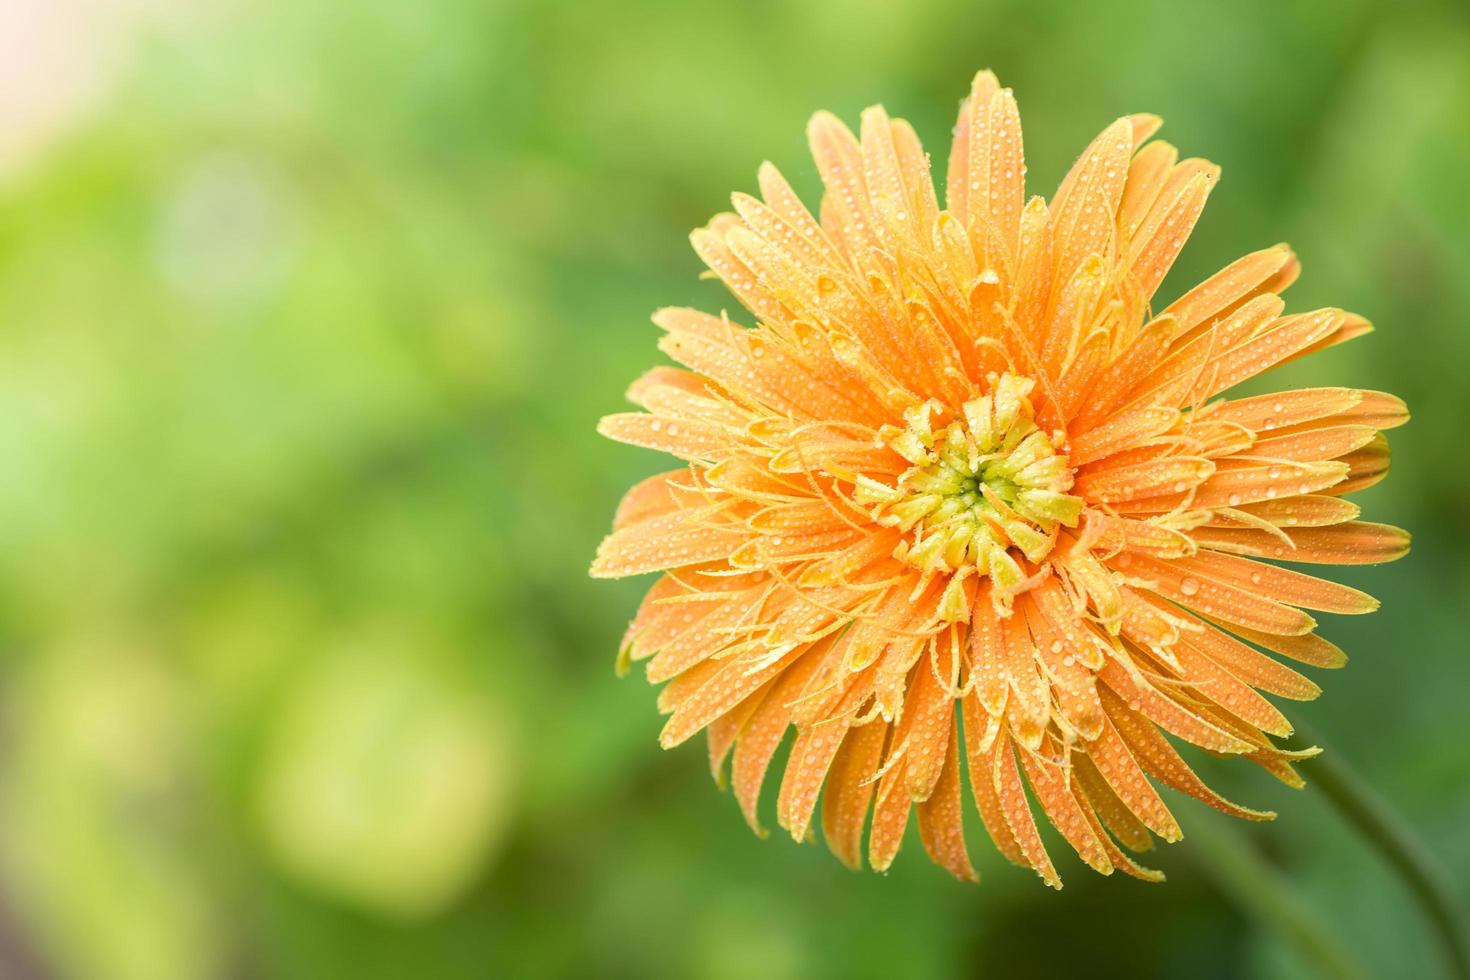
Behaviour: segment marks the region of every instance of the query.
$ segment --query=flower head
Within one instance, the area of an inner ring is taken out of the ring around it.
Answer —
[[[627,495],[591,569],[597,577],[662,572],[628,629],[620,664],[643,660],[669,718],[661,737],[666,748],[706,731],[716,779],[729,778],[750,825],[763,834],[757,800],[786,731],[796,731],[777,797],[778,822],[798,840],[809,836],[820,797],[825,840],[845,863],[875,867],[891,865],[912,812],[931,858],[959,877],[975,877],[963,837],[962,759],[979,818],[1003,855],[1060,885],[1027,796],[1092,868],[1158,879],[1126,854],[1182,835],[1154,784],[1168,785],[1247,820],[1272,816],[1225,800],[1203,784],[1162,733],[1220,754],[1243,756],[1296,786],[1295,753],[1273,743],[1293,729],[1265,695],[1313,699],[1318,685],[1263,651],[1319,668],[1343,665],[1342,651],[1316,635],[1310,610],[1355,614],[1377,607],[1369,595],[1274,563],[1378,563],[1406,553],[1405,532],[1363,521],[1345,495],[1378,481],[1389,467],[1384,430],[1407,420],[1402,401],[1380,392],[1324,387],[1231,399],[1221,393],[1269,368],[1368,332],[1364,319],[1334,308],[1287,315],[1279,295],[1299,271],[1285,245],[1249,254],[1163,307],[1153,297],[1198,218],[1219,170],[1151,138],[1160,120],[1142,114],[1115,121],[1084,151],[1051,200],[1024,197],[1022,138],[1014,96],[982,71],[960,109],[941,211],[926,156],[910,126],[875,107],[864,111],[858,138],[827,113],[812,118],[809,140],[826,188],[815,220],[769,163],[759,169],[760,199],[745,195],[691,237],[698,254],[756,317],[756,327],[682,308],[658,312],[662,350],[689,370],[654,367],[628,393],[644,411],[604,418],[605,436],[672,454],[687,464],[639,483]]]

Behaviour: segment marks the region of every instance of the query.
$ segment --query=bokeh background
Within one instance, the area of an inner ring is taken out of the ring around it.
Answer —
[[[1418,833],[1463,895],[1470,876],[1470,519],[1466,507],[1470,342],[1470,14],[1457,2],[1058,3],[841,0],[742,3],[362,0],[351,5],[158,0],[0,0],[0,975],[21,979],[648,977],[1435,976],[1441,963],[1408,895],[1315,792],[1290,792],[1249,767],[1206,768],[1233,797],[1283,813],[1274,825],[1230,827],[1193,801],[1177,801],[1189,840],[1158,855],[1169,885],[1100,878],[1066,859],[1058,895],[974,841],[982,886],[952,883],[909,842],[890,876],[848,873],[820,848],[749,835],[732,800],[711,786],[701,745],[659,752],[653,692],[636,677],[613,678],[614,648],[645,582],[592,583],[584,572],[623,486],[661,466],[655,455],[599,441],[593,427],[656,354],[648,313],[660,305],[731,306],[684,242],[769,157],[816,203],[802,127],[823,106],[850,119],[874,101],[911,120],[942,161],[955,109],[977,67],[993,66],[1022,102],[1032,189],[1047,194],[1087,140],[1120,113],[1158,111],[1177,146],[1222,163],[1225,177],[1165,293],[1174,293],[1243,252],[1288,239],[1306,265],[1291,306],[1341,305],[1367,314],[1379,332],[1280,372],[1280,383],[1373,386],[1405,395],[1416,419],[1394,435],[1395,473],[1362,499],[1368,516],[1410,527],[1417,546],[1404,563],[1343,574],[1385,601],[1378,616],[1323,627],[1354,656],[1319,702],[1294,708]]]

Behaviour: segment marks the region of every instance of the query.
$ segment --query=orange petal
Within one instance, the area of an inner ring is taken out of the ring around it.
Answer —
[[[850,729],[828,775],[822,805],[824,835],[833,854],[850,868],[859,869],[862,863],[862,837],[874,788],[871,780],[881,760],[889,726],[880,720]]]
[[[731,659],[720,664],[720,669],[676,708],[660,735],[660,741],[664,748],[671,748],[681,743],[702,729],[709,723],[735,707],[807,652],[807,648],[798,647],[766,665],[757,669],[739,659]]]
[[[1162,561],[1139,555],[1134,557],[1128,568],[1130,574],[1148,580],[1153,592],[1187,608],[1251,628],[1282,635],[1302,635],[1314,629],[1315,621],[1305,613],[1250,590],[1194,572],[1184,560]]]
[[[660,690],[656,704],[660,714],[670,714],[691,697],[726,665],[720,661],[704,660],[673,679]]]
[[[1181,666],[1180,677],[1190,692],[1214,702],[1223,710],[1259,729],[1284,737],[1290,735],[1293,730],[1289,722],[1278,709],[1244,682],[1204,654],[1193,641],[1193,634],[1185,634],[1171,650]]]
[[[965,220],[968,214],[968,203],[970,195],[972,145],[977,141],[977,129],[985,132],[990,98],[1000,87],[993,71],[983,69],[974,76],[969,93],[961,102],[954,130],[947,166],[945,205],[947,210]],[[977,159],[976,167],[988,160],[988,154],[981,154]],[[977,115],[982,119],[981,125],[977,127],[974,120]]]
[[[1333,486],[1331,492],[1335,495],[1353,493],[1374,485],[1388,473],[1391,457],[1387,439],[1381,433],[1366,446],[1342,457],[1339,461],[1347,467],[1347,475],[1341,482]]]
[[[1373,325],[1359,314],[1347,313],[1338,323],[1336,329],[1317,341],[1295,352],[1282,363],[1287,363],[1349,341],[1373,332]]]
[[[638,644],[640,648],[651,645],[656,640],[663,640],[647,666],[647,675],[651,683],[661,683],[681,674],[712,656],[732,641],[731,630],[742,624],[748,624],[772,593],[774,586],[769,581],[760,585],[724,598],[695,623],[665,639],[657,634]]]
[[[1080,787],[1074,786],[1073,793],[1082,811],[1091,825],[1096,836],[1113,866],[1136,878],[1152,883],[1159,883],[1165,880],[1163,872],[1140,865],[1119,848],[1107,832],[1087,798],[1080,791]]]
[[[874,224],[864,174],[861,149],[851,131],[834,116],[826,112],[819,112],[813,116],[808,126],[808,137],[811,150],[826,189],[821,206],[823,230],[835,241],[848,260],[854,262],[878,243],[874,237]]]
[[[603,417],[598,423],[598,432],[606,437],[623,443],[664,452],[691,461],[716,459],[730,449],[730,434],[719,426],[675,417],[637,413],[619,413]]]
[[[1204,628],[1199,632],[1189,634],[1189,642],[1202,653],[1247,684],[1270,693],[1296,700],[1312,700],[1321,693],[1320,687],[1305,677],[1274,660],[1261,654],[1223,631],[1212,626],[1202,624]]]
[[[879,782],[869,839],[869,863],[875,871],[883,872],[890,868],[901,845],[912,805],[912,800],[901,784],[903,780],[890,771]]]
[[[765,696],[763,690],[748,698],[734,710],[709,725],[706,729],[711,776],[722,789],[726,786],[724,763],[734,745],[745,723],[759,706]]]
[[[1411,543],[1410,534],[1396,527],[1368,522],[1352,521],[1336,525],[1283,530],[1291,546],[1287,546],[1279,537],[1262,530],[1201,527],[1190,533],[1204,547],[1233,553],[1301,563],[1344,564],[1377,564],[1397,560],[1408,553]]]
[[[960,880],[977,881],[979,877],[969,859],[964,837],[959,765],[960,749],[957,732],[951,725],[948,748],[939,778],[933,787],[931,795],[916,807],[921,838],[927,852],[934,861]]]
[[[1169,407],[1145,407],[1114,415],[1102,424],[1073,437],[1070,443],[1070,458],[1073,465],[1079,467],[1140,445],[1173,427],[1180,417],[1179,410]]]
[[[1089,500],[1112,504],[1121,504],[1138,500],[1150,500],[1162,494],[1182,493],[1208,480],[1215,471],[1216,464],[1208,459],[1190,456],[1175,456],[1167,458],[1121,465],[1100,464],[1085,468],[1076,480],[1073,492]]]
[[[982,597],[974,604],[971,625],[971,667],[975,690],[979,703],[990,716],[999,717],[1006,705],[1008,688],[1008,677],[1006,669],[1006,656],[1000,624],[988,597]]]
[[[1008,735],[1002,732],[994,741],[988,766],[981,773],[989,776],[1007,823],[1028,865],[1036,871],[1050,887],[1060,889],[1062,885],[1037,829],[1030,804],[1027,798],[1016,761],[1016,749]]]
[[[1273,325],[1234,347],[1209,359],[1202,367],[1198,381],[1182,392],[1179,404],[1197,401],[1228,389],[1242,381],[1260,374],[1306,350],[1338,329],[1344,317],[1341,310],[1327,309],[1282,318]]]
[[[884,214],[885,219],[913,244],[923,248],[931,241],[930,233],[938,216],[938,207],[927,155],[911,125],[903,119],[889,120],[881,107],[874,107],[864,112],[864,150],[870,194],[884,194],[886,205],[880,205],[875,199],[875,211]],[[870,157],[870,148],[876,152]]]
[[[732,194],[732,204],[747,227],[767,242],[781,245],[805,269],[813,275],[828,269],[839,273],[844,261],[775,168],[767,163],[762,165],[760,176],[762,191],[768,198],[774,197],[786,206],[782,209],[743,193]]]
[[[1073,423],[1073,428],[1088,435],[1078,440],[1081,463],[1106,454],[1095,450],[1080,448],[1090,440],[1099,440],[1098,432],[1123,427],[1123,419],[1138,418],[1140,422],[1162,420],[1166,423],[1153,432],[1162,432],[1178,420],[1178,413],[1167,406],[1144,406],[1120,415],[1114,411],[1159,363],[1179,325],[1172,316],[1164,315],[1149,321],[1106,368],[1091,387],[1088,400]]]
[[[1297,607],[1341,614],[1356,615],[1370,612],[1378,608],[1379,601],[1359,590],[1276,566],[1239,557],[1202,550],[1196,557],[1175,560],[1174,564],[1186,573],[1193,573],[1271,598],[1275,601]]]
[[[1138,497],[1119,503],[1118,510],[1128,514],[1165,514],[1186,505],[1196,508],[1214,508],[1235,507],[1297,494],[1306,495],[1341,486],[1349,470],[1348,464],[1343,460],[1311,463],[1275,462],[1257,462],[1240,459],[1216,460],[1213,475],[1198,485],[1191,497],[1179,492],[1155,497]]]
[[[1062,836],[1093,869],[1103,874],[1110,874],[1114,868],[1093,828],[1070,789],[1067,775],[1057,761],[1030,753],[1022,753],[1022,763],[1029,782],[1043,812]],[[1043,751],[1051,752],[1059,751],[1057,746],[1043,747]]]
[[[1152,297],[1178,255],[1200,216],[1207,198],[1219,176],[1219,168],[1203,160],[1188,160],[1175,167],[1161,196],[1129,243],[1129,273],[1145,298]]]
[[[1361,511],[1356,505],[1336,497],[1310,494],[1271,499],[1242,505],[1239,510],[1255,519],[1263,520],[1278,527],[1320,527],[1352,521]],[[1218,512],[1207,526],[1232,527],[1243,526],[1239,520],[1230,516],[1231,511]]]
[[[1052,237],[1057,244],[1053,270],[1053,282],[1066,283],[1089,254],[1110,254],[1116,232],[1115,219],[1127,174],[1133,147],[1132,122],[1125,118],[1118,120],[1096,137],[1064,178],[1052,203],[1050,223]]]
[[[690,241],[695,251],[714,274],[723,281],[732,294],[747,308],[763,320],[774,322],[784,322],[790,318],[789,311],[761,280],[759,274],[742,260],[731,248],[725,236],[733,228],[742,226],[735,215],[719,215],[705,227],[691,232]]]
[[[826,558],[834,552],[861,540],[865,535],[861,530],[835,523],[826,530],[805,534],[761,534],[749,540],[728,557],[733,567],[757,569],[777,564]]]
[[[1345,666],[1347,659],[1344,651],[1314,633],[1296,637],[1282,637],[1233,626],[1231,632],[1266,649],[1309,665],[1329,669],[1336,669]]]
[[[825,780],[849,727],[846,720],[828,723],[819,723],[800,729],[787,764],[778,799],[778,822],[798,841],[806,840],[811,820]],[[854,689],[844,700],[842,710],[855,710],[864,695]]]
[[[1100,534],[1099,547],[1122,549],[1159,558],[1177,558],[1194,554],[1197,549],[1190,535],[1159,524],[1128,518],[1112,516],[1093,511],[1089,513],[1089,528],[1095,527]]]
[[[1342,425],[1301,430],[1258,441],[1250,450],[1252,456],[1295,461],[1310,461],[1329,460],[1346,455],[1371,443],[1376,437],[1377,431],[1370,426]]]
[[[771,760],[789,727],[791,716],[791,701],[821,661],[821,652],[817,651],[802,658],[770,683],[768,692],[751,698],[757,705],[741,727],[735,747],[731,778],[734,793],[748,824],[757,835],[764,837],[766,833],[759,820],[758,805],[761,787]]]
[[[616,531],[602,541],[591,570],[593,577],[615,578],[680,567],[725,558],[744,542],[748,533],[727,525],[715,524],[714,509],[708,508],[697,511],[679,511]]]
[[[1148,720],[1127,707],[1121,699],[1106,691],[1104,697],[1110,718],[1143,770],[1162,783],[1196,798],[1220,811],[1242,819],[1260,821],[1275,818],[1274,812],[1249,809],[1230,802],[1209,788],[1184,761],[1170,744]]]
[[[1101,706],[1097,698],[1093,673],[1084,665],[1084,661],[1094,656],[1096,648],[1072,623],[1078,614],[1061,594],[1060,588],[1053,581],[1036,590],[1054,595],[1046,610],[1039,599],[1024,604],[1025,617],[1036,647],[1038,657],[1044,665],[1057,711],[1063,721],[1085,739],[1097,738],[1103,722]]]
[[[1257,432],[1283,428],[1332,416],[1350,411],[1363,400],[1364,392],[1345,388],[1311,388],[1278,392],[1220,402],[1209,409],[1207,415],[1212,419],[1235,422]]]
[[[1198,325],[1203,326],[1228,315],[1249,300],[1265,292],[1280,292],[1294,275],[1282,276],[1293,269],[1297,262],[1289,247],[1278,245],[1243,257],[1192,289],[1164,310],[1177,319],[1180,327],[1180,343],[1186,342],[1193,338],[1192,329]]]
[[[916,666],[903,712],[910,723],[905,734],[909,741],[905,759],[905,783],[909,796],[915,800],[927,799],[934,791],[946,760],[946,748],[954,720],[954,704],[949,686],[954,657],[948,642],[941,639],[931,644],[932,651],[927,651]]]
[[[665,593],[671,600],[676,595],[681,596],[680,601],[661,602],[655,598],[653,607],[646,610],[641,609],[625,636],[625,645],[629,647],[631,660],[642,660],[661,651],[704,622],[722,606],[731,601],[731,597],[721,593]],[[650,598],[660,594],[657,588],[649,593]],[[749,609],[749,603],[743,603],[740,608]],[[750,602],[756,599],[752,594]]]
[[[1109,660],[1099,675],[1107,687],[1132,709],[1154,724],[1179,737],[1203,748],[1226,754],[1244,754],[1252,749],[1251,744],[1224,730],[1214,723],[1203,718],[1155,688],[1130,676],[1115,660]]]
[[[1013,731],[1022,744],[1032,748],[1037,746],[1050,719],[1051,703],[1050,684],[1040,672],[1034,643],[1023,617],[1012,616],[1007,619],[998,621],[1005,659],[1005,670],[1010,690],[1014,696],[1006,715]],[[985,602],[983,597],[977,604]]]
[[[1078,753],[1074,756],[1072,772],[1083,797],[1096,814],[1106,830],[1132,850],[1140,852],[1152,849],[1154,840],[1148,828],[1122,801],[1103,777],[1088,753]]]
[[[790,502],[770,506],[751,516],[747,523],[752,530],[769,535],[809,536],[830,534],[840,529],[851,530],[851,516],[866,517],[860,513],[834,512],[833,503],[824,499],[798,498]],[[844,522],[841,516],[847,516],[850,521]]]
[[[972,794],[986,831],[999,851],[1011,862],[1022,867],[1033,867],[1021,849],[1005,815],[994,779],[994,745],[1001,740],[998,727],[989,744],[984,741],[990,724],[990,718],[975,697],[963,699],[962,706],[965,743]]]
[[[1207,389],[1216,390],[1213,381],[1220,369],[1221,359],[1234,349],[1246,346],[1252,338],[1269,330],[1284,307],[1283,302],[1273,294],[1253,299],[1228,316],[1215,321],[1204,331],[1187,343],[1174,341],[1173,350],[1163,361],[1157,363],[1132,391],[1130,404],[1185,406],[1209,394]]]
[[[1087,755],[1117,796],[1136,817],[1150,830],[1166,841],[1173,842],[1181,839],[1182,833],[1176,820],[1147,778],[1112,723],[1105,718],[1099,737],[1088,746]]]
[[[671,419],[696,422],[737,436],[750,421],[750,414],[736,407],[722,396],[717,397],[713,390],[713,386],[701,381],[696,391],[688,380],[697,376],[674,368],[662,368],[648,374],[638,380],[628,391],[629,400],[644,408],[653,415]],[[664,380],[671,375],[677,375],[677,379]]]
[[[680,308],[668,308],[657,311],[652,320],[667,333],[659,342],[659,349],[675,360],[749,402],[770,408],[784,415],[805,418],[847,418],[865,420],[874,418],[872,400],[858,388],[847,384],[845,374],[839,374],[828,350],[826,373],[806,369],[811,357],[799,361],[794,351],[779,359],[766,353],[771,340],[762,333],[698,311]]]
[[[679,500],[674,491],[681,486],[691,486],[696,482],[687,467],[650,476],[636,484],[625,493],[616,510],[613,525],[615,530],[670,513],[678,508]]]
[[[1144,146],[1132,159],[1118,214],[1118,224],[1125,241],[1132,241],[1145,219],[1149,215],[1163,190],[1166,182],[1177,161],[1177,149],[1167,142],[1157,141]]]
[[[1020,120],[1014,98],[1008,90],[1001,90],[993,74],[985,70],[976,75],[968,99],[962,104],[949,166],[947,207],[964,221],[976,243],[983,266],[1005,274],[1015,268],[1019,251],[1019,229],[1024,200],[1024,155]]]

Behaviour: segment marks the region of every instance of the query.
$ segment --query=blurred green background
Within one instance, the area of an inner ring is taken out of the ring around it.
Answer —
[[[953,2],[473,2],[317,4],[128,0],[8,0],[0,20],[0,977],[136,979],[445,977],[1315,976],[1310,936],[1340,945],[1339,966],[1366,976],[1435,976],[1437,954],[1407,895],[1313,790],[1298,795],[1244,766],[1204,767],[1231,796],[1283,813],[1269,826],[1226,826],[1198,804],[1177,801],[1189,840],[1156,856],[1172,880],[1163,887],[1095,876],[1069,856],[1057,895],[974,840],[981,886],[953,883],[910,842],[889,877],[850,874],[819,848],[755,839],[709,779],[701,747],[659,752],[653,690],[613,676],[614,648],[646,582],[592,583],[584,572],[622,488],[664,462],[595,437],[594,422],[657,355],[648,314],[659,305],[733,306],[684,241],[770,158],[816,203],[802,127],[823,106],[849,119],[874,101],[911,120],[942,163],[956,106],[977,67],[992,66],[1022,101],[1032,190],[1047,194],[1091,135],[1125,111],[1160,112],[1168,140],[1222,164],[1225,178],[1165,292],[1173,294],[1244,252],[1288,239],[1306,266],[1291,306],[1341,305],[1367,314],[1379,332],[1281,372],[1280,383],[1382,387],[1407,397],[1416,419],[1394,436],[1395,473],[1361,499],[1369,516],[1411,528],[1417,547],[1400,565],[1342,574],[1385,600],[1378,616],[1323,627],[1354,656],[1320,702],[1291,709],[1394,804],[1462,890],[1470,877],[1469,546],[1466,370],[1470,360],[1470,16],[1462,3],[1237,4]]]

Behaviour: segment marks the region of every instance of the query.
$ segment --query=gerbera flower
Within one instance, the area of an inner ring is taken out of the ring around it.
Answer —
[[[1362,592],[1271,563],[1377,563],[1406,554],[1406,533],[1363,521],[1345,495],[1377,482],[1389,467],[1384,431],[1407,420],[1403,402],[1380,392],[1324,387],[1228,400],[1220,393],[1272,367],[1368,332],[1366,320],[1334,308],[1287,315],[1278,294],[1297,277],[1298,261],[1285,245],[1251,253],[1165,306],[1153,297],[1196,222],[1219,169],[1151,138],[1161,120],[1144,114],[1118,119],[1087,147],[1051,200],[1024,197],[1022,135],[1014,95],[981,71],[958,115],[942,211],[914,130],[876,106],[863,112],[859,137],[825,112],[812,118],[808,137],[826,189],[816,221],[770,163],[759,168],[760,198],[735,194],[734,208],[691,236],[698,255],[756,317],[755,327],[688,309],[660,310],[661,349],[689,370],[656,366],[628,391],[644,412],[607,416],[599,430],[613,439],[670,453],[688,464],[642,481],[626,495],[591,570],[602,578],[661,572],[626,634],[620,664],[643,660],[668,720],[660,739],[669,748],[704,730],[716,779],[729,777],[749,825],[763,834],[758,798],[779,743],[796,729],[777,797],[777,822],[799,840],[809,837],[820,796],[826,842],[847,865],[861,865],[865,827],[869,864],[882,871],[894,860],[912,811],[929,856],[959,878],[975,878],[963,835],[962,768],[983,826],[1003,856],[1061,884],[1035,823],[1032,801],[1091,868],[1160,878],[1125,854],[1182,836],[1156,782],[1247,820],[1273,816],[1229,802],[1203,784],[1163,732],[1217,754],[1244,756],[1291,785],[1302,784],[1292,762],[1310,754],[1276,746],[1293,728],[1265,695],[1310,700],[1319,686],[1263,651],[1316,667],[1341,667],[1344,653],[1316,634],[1312,611],[1365,614],[1378,604]]]

